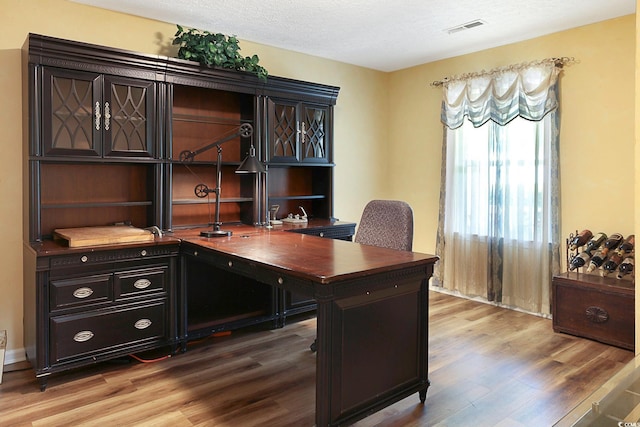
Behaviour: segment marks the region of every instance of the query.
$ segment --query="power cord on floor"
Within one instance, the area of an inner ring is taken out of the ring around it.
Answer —
[[[170,353],[169,355],[168,355],[152,359],[143,359],[138,356],[134,354],[130,354],[129,356],[134,359],[142,363],[153,363],[165,360],[171,357]]]
[[[187,345],[197,344],[211,338],[229,336],[233,333],[230,331],[219,331],[221,332],[216,332],[206,337],[201,339],[188,342]],[[164,356],[152,359],[143,359],[138,356],[134,354],[129,354],[130,357],[142,363],[153,363],[161,361],[171,357],[171,354]]]

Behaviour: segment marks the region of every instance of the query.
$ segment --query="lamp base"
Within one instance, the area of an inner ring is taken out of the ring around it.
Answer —
[[[218,230],[207,230],[209,231],[204,231],[200,232],[200,236],[207,237],[207,238],[218,237],[224,237],[231,236],[232,232],[230,231]]]

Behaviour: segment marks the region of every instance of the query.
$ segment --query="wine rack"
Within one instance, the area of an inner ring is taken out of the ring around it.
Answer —
[[[567,270],[585,274],[589,274],[615,278],[619,280],[634,282],[634,261],[635,257],[634,234],[625,236],[619,233],[608,234],[604,233],[593,234],[586,229],[581,231],[576,230],[575,233],[570,233],[565,242],[565,253]],[[576,265],[581,255],[585,258],[583,265]],[[599,237],[602,242],[594,246],[589,246]],[[591,236],[585,239],[585,235]],[[584,254],[589,251],[589,255]],[[595,257],[600,257],[597,261]]]
[[[633,260],[634,253],[633,248],[634,236],[630,235],[625,238],[619,233],[608,235],[599,232],[594,236],[588,229],[570,234],[566,242],[567,272],[556,275],[552,280],[552,315],[554,331],[587,338],[634,351],[635,347],[635,291],[634,276],[631,263],[631,271],[621,275],[611,264],[605,270],[604,265],[615,253],[620,257],[617,261],[621,266],[623,258]],[[588,260],[583,258],[584,264],[576,267],[574,260],[586,251]],[[596,265],[591,265],[591,259],[597,255],[601,258]],[[621,245],[624,252],[622,255],[616,252]]]

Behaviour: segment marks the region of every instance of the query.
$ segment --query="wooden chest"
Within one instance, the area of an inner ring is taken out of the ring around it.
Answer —
[[[554,276],[552,283],[552,295],[553,301],[552,310],[554,331],[566,333],[591,339],[631,350],[635,350],[635,306],[634,301],[635,291],[633,282],[614,278],[574,272],[569,272]]]

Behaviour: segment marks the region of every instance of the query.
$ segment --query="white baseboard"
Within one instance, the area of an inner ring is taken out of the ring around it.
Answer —
[[[4,365],[6,365],[24,361],[26,360],[25,351],[24,347],[20,349],[16,349],[6,350],[5,354]]]

